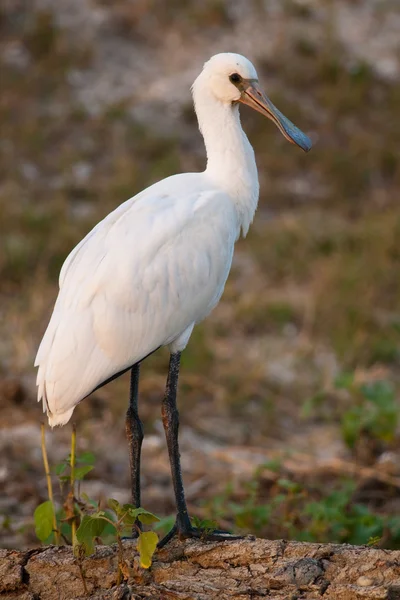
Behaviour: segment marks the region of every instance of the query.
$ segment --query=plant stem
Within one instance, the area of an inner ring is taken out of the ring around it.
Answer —
[[[82,562],[80,559],[78,562],[78,566],[82,583],[83,585],[85,595],[88,596],[89,594],[85,578],[85,574],[83,568]]]
[[[41,447],[44,466],[48,492],[48,496],[53,506],[53,528],[55,539],[56,546],[60,544],[60,535],[58,530],[55,509],[54,501],[52,484],[50,471],[47,454],[45,436],[45,427],[44,423],[41,423]]]
[[[70,465],[70,486],[73,499],[73,506],[75,501],[75,475],[76,453],[76,426],[74,423],[72,427],[71,442]],[[71,523],[72,543],[74,549],[77,543],[76,534],[76,519],[74,518]]]
[[[117,528],[116,537],[117,535],[118,553],[118,564],[117,585],[119,585],[120,584],[122,579],[124,579],[124,570],[123,572],[124,561],[123,548],[120,531]]]

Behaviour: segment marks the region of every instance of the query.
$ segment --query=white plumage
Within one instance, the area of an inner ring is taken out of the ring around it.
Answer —
[[[159,182],[122,204],[95,227],[68,256],[62,268],[59,281],[60,289],[51,319],[36,356],[38,394],[52,426],[65,424],[70,418],[75,406],[95,388],[117,373],[133,365],[161,346],[169,345],[172,353],[185,349],[194,325],[203,319],[219,302],[231,266],[234,245],[241,231],[246,234],[257,206],[259,188],[254,153],[240,125],[238,102],[247,103],[274,120],[285,136],[306,150],[310,147],[308,139],[277,111],[258,87],[256,70],[248,60],[237,54],[219,54],[207,62],[192,89],[200,129],[205,139],[208,161],[205,172],[176,175]]]

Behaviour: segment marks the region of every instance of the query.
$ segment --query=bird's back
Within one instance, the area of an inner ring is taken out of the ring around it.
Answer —
[[[213,188],[204,174],[185,174],[163,180],[121,205],[94,228],[71,253],[64,264],[60,276],[60,290],[49,325],[39,348],[35,363],[38,367],[38,400],[42,399],[52,425],[62,424],[68,421],[76,404],[104,381],[140,360],[160,346],[169,344],[194,323],[202,320],[219,300],[231,265],[234,243],[238,234],[235,211],[230,198],[224,193]]]

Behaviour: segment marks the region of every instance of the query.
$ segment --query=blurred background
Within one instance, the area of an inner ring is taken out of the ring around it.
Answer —
[[[222,527],[269,537],[373,544],[400,548],[400,443],[399,438],[400,282],[400,8],[397,0],[189,0],[2,0],[0,7],[0,323],[0,487],[0,546],[23,547],[37,544],[32,523],[33,508],[47,497],[40,447],[41,406],[36,404],[34,357],[56,298],[59,269],[69,252],[94,225],[119,204],[153,182],[174,173],[204,169],[205,154],[192,106],[190,86],[210,55],[223,51],[241,52],[255,63],[263,88],[280,110],[313,138],[315,148],[307,155],[287,143],[271,123],[244,107],[241,121],[256,151],[261,187],[259,210],[247,239],[239,242],[222,302],[205,323],[197,327],[184,354],[180,384],[181,444],[184,475],[190,511],[200,518],[215,518]],[[85,400],[75,411],[79,451],[92,450],[96,457],[95,466],[83,486],[88,495],[129,501],[128,455],[123,432],[129,381],[127,374]],[[140,392],[140,413],[145,426],[143,469],[143,507],[165,517],[175,512],[160,412],[169,354],[163,349],[143,364]],[[47,433],[48,458],[53,465],[68,454],[71,425]]]

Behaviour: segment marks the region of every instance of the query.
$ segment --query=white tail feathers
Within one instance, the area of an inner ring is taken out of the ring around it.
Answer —
[[[59,414],[53,414],[49,411],[47,412],[49,424],[52,427],[65,425],[70,419],[72,415],[74,408],[74,407],[71,409],[66,411],[66,412]]]
[[[49,424],[52,427],[65,425],[70,419],[72,414],[75,407],[74,406],[70,409],[61,413],[54,414],[50,410],[47,398],[46,382],[43,375],[43,369],[39,368],[37,377],[38,395],[37,399],[39,403],[41,400],[43,404],[43,413],[47,413]]]

